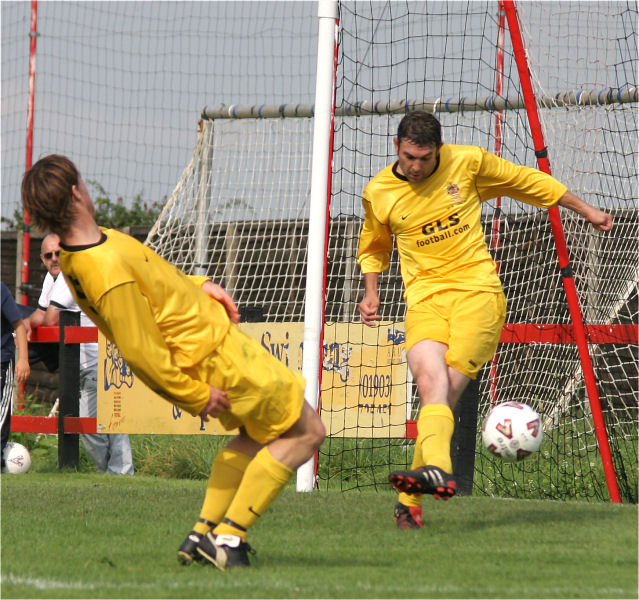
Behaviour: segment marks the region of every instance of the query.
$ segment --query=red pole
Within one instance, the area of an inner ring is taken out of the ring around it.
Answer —
[[[498,30],[496,64],[495,94],[500,97],[503,92],[504,64],[505,15],[503,1],[499,0],[498,5]],[[495,199],[495,210],[492,222],[491,235],[491,247],[494,253],[498,252],[501,247],[500,231],[501,215],[501,196]],[[490,365],[489,386],[489,394],[492,406],[497,403],[498,375],[498,351],[492,358]],[[495,120],[495,154],[501,157],[503,111],[496,111]],[[500,262],[495,260],[498,274],[500,269]]]
[[[573,323],[575,339],[580,357],[584,380],[592,412],[595,431],[611,501],[617,503],[621,502],[618,486],[595,377],[590,357],[585,329],[579,305],[578,297],[574,281],[560,215],[558,208],[554,207],[549,210],[549,217],[555,241],[556,249],[569,309]],[[517,11],[513,0],[504,0],[504,5],[530,126],[537,159],[540,171],[551,173],[535,98],[530,77],[526,55],[518,22]]]
[[[34,110],[35,88],[35,70],[37,27],[37,0],[32,0],[31,5],[30,51],[29,62],[29,85],[26,150],[26,171],[32,166],[33,142],[33,126]],[[22,273],[21,282],[28,285],[29,277],[30,235],[30,215],[24,210],[23,220],[24,220],[23,238],[22,261]],[[27,305],[28,299],[24,286],[21,295],[21,303]]]
[[[32,0],[31,5],[29,72],[29,89],[27,123],[26,155],[25,166],[27,171],[32,165],[33,143],[33,125],[35,90],[35,69],[37,26],[37,0]],[[30,215],[23,210],[23,219],[21,279],[22,287],[20,296],[22,304],[27,305],[28,301],[25,284],[29,283],[29,266],[31,241],[30,236]],[[25,383],[21,382],[18,387],[18,400],[17,409],[20,410],[24,408],[23,402]]]

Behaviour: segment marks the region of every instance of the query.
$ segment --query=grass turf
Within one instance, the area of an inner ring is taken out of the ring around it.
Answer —
[[[444,502],[424,498],[424,529],[398,532],[391,516],[396,496],[390,492],[316,492],[301,495],[289,487],[250,532],[249,541],[258,551],[251,568],[220,572],[208,565],[179,566],[175,552],[198,515],[206,482],[141,476],[123,477],[69,472],[1,476],[2,598],[609,598],[637,598],[637,509],[634,505],[463,497]]]

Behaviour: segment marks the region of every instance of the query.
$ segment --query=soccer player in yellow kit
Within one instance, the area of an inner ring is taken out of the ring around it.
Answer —
[[[420,401],[414,456],[410,470],[392,472],[389,477],[392,486],[400,492],[394,514],[399,529],[422,527],[421,499],[424,493],[446,500],[456,493],[450,450],[454,424],[453,410],[467,384],[494,355],[506,314],[506,301],[494,263],[486,245],[480,218],[482,202],[500,196],[507,196],[535,206],[549,208],[558,204],[577,212],[601,232],[612,228],[612,217],[578,198],[552,177],[538,170],[513,164],[475,146],[442,144],[440,122],[430,113],[416,111],[405,116],[400,123],[394,143],[398,159],[375,176],[362,193],[365,216],[360,236],[358,262],[364,277],[365,295],[358,307],[363,322],[373,327],[379,319],[378,275],[388,268],[394,238],[398,251],[407,307],[405,320],[407,361],[418,390]]]
[[[313,455],[326,435],[318,414],[304,399],[304,381],[236,327],[240,317],[233,301],[220,286],[203,277],[189,277],[136,240],[115,230],[99,228],[94,219],[94,208],[86,187],[75,165],[66,157],[52,154],[38,161],[22,178],[22,203],[39,229],[59,234],[61,242],[60,266],[78,304],[108,339],[115,343],[134,373],[156,392],[194,416],[218,418],[227,429],[239,428],[239,433],[215,457],[199,519],[178,550],[178,558],[186,564],[203,558],[222,570],[232,567],[249,566],[247,532],[283,489],[297,468]]]

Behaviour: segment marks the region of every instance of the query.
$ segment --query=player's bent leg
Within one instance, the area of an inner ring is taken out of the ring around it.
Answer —
[[[240,427],[240,433],[227,444],[216,456],[213,462],[205,496],[199,518],[192,530],[178,549],[178,559],[182,564],[189,565],[195,560],[200,560],[201,556],[197,551],[197,547],[201,539],[222,520],[237,491],[245,471],[252,459],[263,446],[249,437],[244,429]]]
[[[198,551],[201,556],[218,568],[223,569],[235,566],[248,566],[247,548],[243,545],[246,541],[248,530],[267,509],[289,481],[294,471],[272,458],[268,446],[261,449],[248,466],[236,493],[228,509],[220,523],[202,539],[198,545]]]
[[[268,447],[273,457],[277,460],[291,469],[295,470],[309,459],[320,447],[326,436],[325,428],[318,414],[308,403],[304,402],[300,418],[292,427],[278,438],[269,443]]]
[[[450,445],[454,428],[454,417],[448,402],[451,394],[456,395],[466,378],[460,373],[460,377],[451,391],[450,368],[446,361],[447,345],[433,340],[421,340],[412,346],[407,355],[408,362],[417,384],[422,406],[417,421],[418,434],[416,444],[421,454],[422,465],[417,466],[414,462],[410,470],[392,472],[389,477],[392,486],[403,494],[431,494],[436,498],[447,499],[456,493],[456,483],[452,473],[452,463],[450,453]]]
[[[218,568],[237,566],[234,559],[229,562],[225,556],[238,556],[246,554],[247,548],[242,545],[246,541],[247,531],[268,508],[281,492],[299,466],[309,459],[319,447],[325,436],[325,431],[318,414],[305,402],[300,418],[288,431],[262,448],[248,466],[235,496],[222,520],[213,531],[204,536],[198,546],[198,553]],[[244,559],[237,559],[241,564]]]

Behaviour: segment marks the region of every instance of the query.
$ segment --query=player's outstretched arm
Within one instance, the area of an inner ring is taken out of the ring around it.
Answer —
[[[230,296],[223,287],[209,280],[208,280],[203,283],[201,287],[209,296],[223,304],[230,319],[235,324],[239,323],[240,319],[238,308]]]
[[[610,231],[613,223],[613,216],[594,207],[584,201],[571,192],[567,191],[559,201],[559,205],[574,211],[579,214],[585,219],[592,224],[594,228],[600,231]]]

